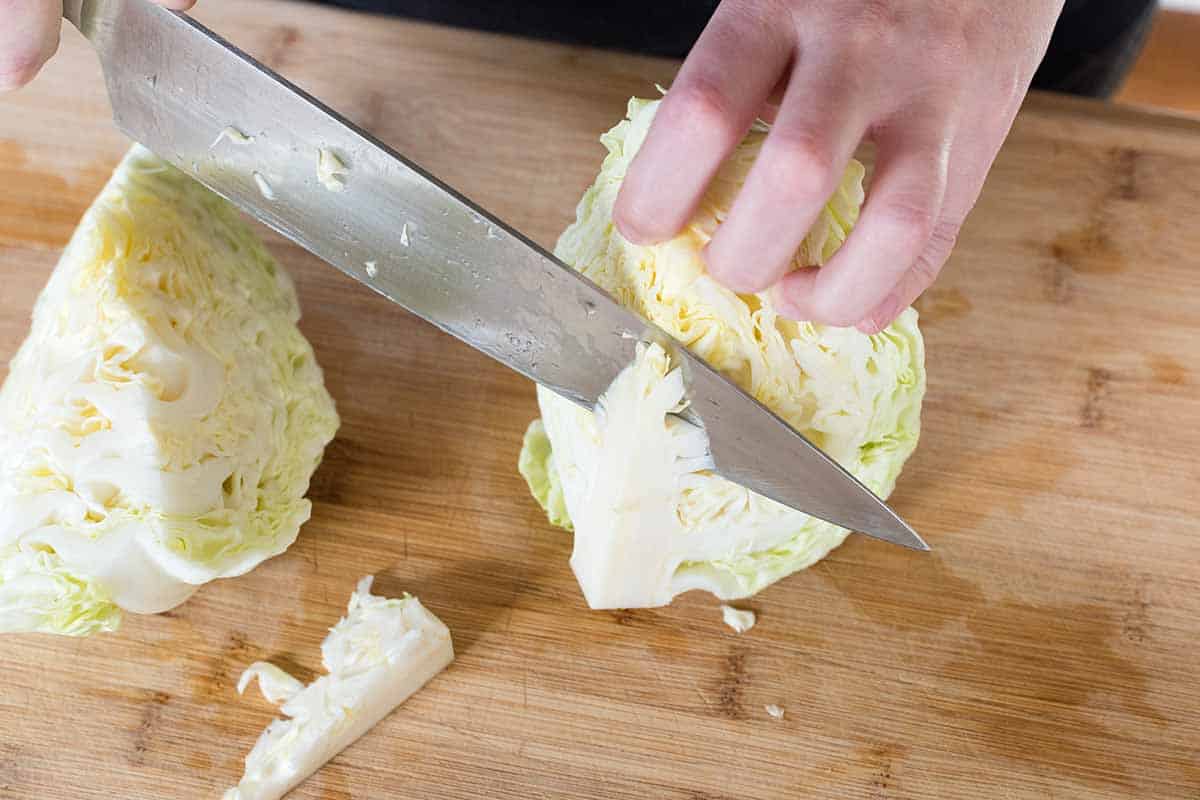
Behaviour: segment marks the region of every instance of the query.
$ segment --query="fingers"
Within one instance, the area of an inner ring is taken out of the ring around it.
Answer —
[[[614,211],[616,226],[629,241],[651,243],[671,238],[688,222],[713,175],[747,130],[788,65],[794,42],[794,29],[768,24],[770,16],[758,8],[765,0],[722,3],[697,42],[660,107],[646,139],[626,174]],[[755,52],[749,56],[743,48],[746,41],[755,42]]]
[[[797,250],[840,180],[841,175],[867,125],[862,103],[841,102],[838,95],[844,95],[844,77],[839,70],[800,63],[790,81],[774,124],[729,214],[706,249],[709,272],[722,284],[740,293],[755,293],[767,289],[786,274]]]
[[[878,152],[876,169],[858,225],[832,259],[820,269],[800,270],[785,276],[775,288],[775,305],[784,316],[839,326],[857,325],[887,301],[903,277],[916,268],[919,282],[924,280],[932,268],[923,259],[942,215],[952,132],[934,110],[912,110],[903,124],[877,136]]]
[[[711,178],[758,113],[775,116],[775,124],[730,211],[705,250],[710,273],[738,292],[761,292],[774,284],[774,306],[787,317],[874,331],[884,326],[932,282],[947,258],[1044,49],[1062,2],[1035,0],[993,8],[985,3],[886,3],[870,0],[829,3],[770,0],[724,0],[681,72],[624,182],[615,211],[616,225],[627,238],[644,244],[671,237],[687,223]],[[793,255],[837,184],[865,129],[878,146],[877,168],[858,225],[830,262],[821,268],[788,273]],[[948,176],[950,149],[955,150],[955,174]],[[960,126],[964,147],[954,145]]]
[[[30,82],[46,62],[57,50],[61,25],[62,0],[0,0],[0,92],[16,89]],[[158,4],[173,10],[184,11],[194,6],[196,0],[155,0]]]
[[[0,0],[0,91],[13,90],[28,83],[57,49],[62,10],[61,0]]]
[[[979,197],[988,173],[1019,104],[1019,100],[1012,104],[1011,110],[1003,113],[999,125],[987,118],[975,120],[968,131],[961,132],[951,149],[950,159],[951,171],[941,214],[924,251],[913,266],[897,283],[880,304],[870,311],[856,326],[862,332],[872,335],[884,329],[934,283],[952,252],[962,225]]]
[[[866,334],[875,334],[885,329],[935,281],[955,245],[961,224],[957,215],[947,215],[936,225],[927,247],[910,270],[905,274],[880,303],[854,327]]]
[[[790,74],[785,72],[779,78],[774,87],[768,95],[758,113],[757,117],[767,123],[772,125],[776,120],[789,82]]]

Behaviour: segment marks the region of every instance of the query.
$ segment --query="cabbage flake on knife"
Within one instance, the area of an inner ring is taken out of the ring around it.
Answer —
[[[13,360],[0,394],[0,630],[82,635],[117,628],[121,611],[156,613],[177,606],[207,581],[239,575],[288,548],[312,510],[306,494],[311,476],[339,422],[310,345],[297,327],[300,311],[293,284],[232,206],[140,146],[133,147],[84,217],[35,305],[30,334]]]
[[[788,508],[713,474],[696,452],[703,449],[675,414],[686,405],[681,383],[661,347],[640,347],[635,361],[611,384],[595,415],[539,386],[541,417],[528,430],[519,468],[552,521],[574,529],[572,566],[591,607],[649,607],[667,604],[681,592],[699,588],[726,600],[745,597],[823,557],[846,538],[847,530]],[[701,252],[725,217],[764,141],[767,128],[756,125],[722,166],[689,225],[674,240],[646,247],[627,242],[615,229],[611,213],[625,173],[647,133],[660,102],[634,99],[629,102],[627,118],[601,138],[608,152],[596,181],[579,203],[576,220],[559,238],[555,255],[675,337],[806,436],[877,493],[886,498],[918,440],[925,381],[923,341],[911,307],[879,335],[783,319],[773,311],[765,295],[737,295],[707,276]],[[794,269],[825,264],[850,233],[864,198],[862,165],[853,160],[796,254]]]

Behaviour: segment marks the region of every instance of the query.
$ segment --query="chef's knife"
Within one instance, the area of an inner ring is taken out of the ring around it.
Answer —
[[[139,0],[65,0],[64,14],[92,43],[100,57],[117,127],[268,226],[405,308],[529,378],[590,408],[614,378],[634,357],[636,341],[651,339],[667,344],[670,338],[510,227],[188,17]],[[881,500],[794,429],[683,348],[672,347],[688,378],[692,415],[708,432],[714,469],[726,478],[806,513],[887,541],[924,551],[928,545]]]

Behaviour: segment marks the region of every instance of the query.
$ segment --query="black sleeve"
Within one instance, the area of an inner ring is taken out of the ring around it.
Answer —
[[[1096,97],[1108,97],[1118,88],[1140,51],[1153,19],[1157,0],[1068,0],[1053,34],[1048,51],[1033,80],[1033,88]]]
[[[635,52],[648,55],[684,58],[718,4],[717,0],[501,0],[324,0],[328,4],[380,13],[399,15],[415,19],[466,28],[519,35],[559,42]]]
[[[718,4],[718,0],[510,0],[325,0],[328,4],[456,26],[674,58],[685,56]],[[1049,50],[1034,79],[1034,88],[1105,97],[1117,88],[1138,53],[1153,18],[1156,0],[1068,0],[1052,37]]]

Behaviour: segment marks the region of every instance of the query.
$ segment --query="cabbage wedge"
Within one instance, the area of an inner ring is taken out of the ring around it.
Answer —
[[[0,394],[0,630],[82,635],[116,628],[121,611],[156,613],[175,607],[207,581],[239,575],[288,548],[309,516],[308,483],[339,423],[312,349],[297,327],[300,312],[293,284],[232,206],[140,146],[133,147],[85,215],[36,303],[28,337],[13,360]]]
[[[847,537],[847,530],[783,506],[712,474],[701,457],[708,446],[702,433],[677,417],[687,402],[681,380],[661,347],[641,346],[634,362],[615,379],[593,414],[539,386],[540,419],[528,430],[519,468],[553,523],[574,529],[573,568],[590,606],[597,608],[661,606],[687,590],[705,590],[724,600],[743,598],[824,557]],[[555,255],[678,339],[819,446],[878,494],[886,498],[918,440],[925,384],[924,351],[915,309],[908,309],[879,335],[784,319],[773,310],[767,295],[736,295],[706,274],[702,250],[724,219],[762,145],[767,128],[756,125],[721,168],[689,225],[673,240],[654,246],[633,245],[617,233],[611,217],[621,183],[653,120],[659,101],[632,99],[625,119],[601,138],[608,152],[599,174],[578,205],[576,219],[558,241]],[[795,255],[794,270],[825,264],[851,232],[864,198],[864,166],[853,160]]]

